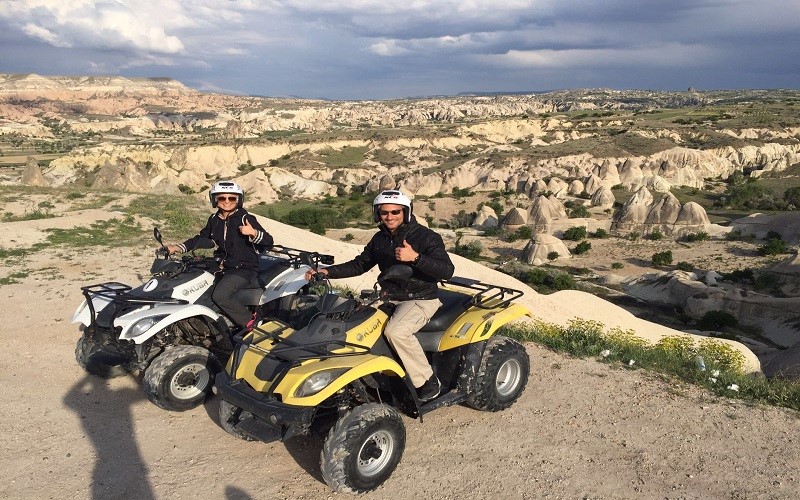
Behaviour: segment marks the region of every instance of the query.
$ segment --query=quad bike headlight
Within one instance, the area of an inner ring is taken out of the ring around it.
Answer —
[[[145,318],[138,321],[131,326],[129,333],[129,337],[136,337],[143,334],[147,331],[154,325],[160,321],[168,315],[159,315]]]
[[[316,372],[306,378],[300,386],[295,392],[294,397],[304,397],[316,394],[324,389],[329,385],[337,378],[349,370],[349,368],[335,368],[337,369],[332,369]]]

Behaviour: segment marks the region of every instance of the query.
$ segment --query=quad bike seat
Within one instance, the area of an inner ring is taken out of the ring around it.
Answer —
[[[469,306],[472,296],[457,292],[446,290],[439,290],[439,296],[442,306],[438,309],[429,322],[422,327],[415,335],[425,352],[433,352],[437,351],[440,342],[446,330]]]
[[[240,303],[250,306],[255,306],[259,305],[261,297],[266,286],[287,267],[287,263],[285,259],[268,255],[259,255],[259,268],[258,275],[249,283],[247,287],[239,290],[234,294],[234,298]]]
[[[449,290],[439,290],[439,299],[443,304],[434,314],[430,321],[421,328],[419,332],[433,332],[446,330],[455,320],[459,316],[467,309],[473,296]]]

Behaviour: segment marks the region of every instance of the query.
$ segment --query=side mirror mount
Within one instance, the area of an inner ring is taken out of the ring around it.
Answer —
[[[162,236],[158,227],[154,227],[153,231],[153,235],[156,241],[163,247],[164,247],[164,245],[162,240]]]

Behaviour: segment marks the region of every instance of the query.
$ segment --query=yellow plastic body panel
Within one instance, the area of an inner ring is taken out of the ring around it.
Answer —
[[[402,377],[406,374],[397,362],[384,356],[365,355],[365,350],[375,344],[381,335],[388,317],[384,312],[377,310],[368,319],[346,333],[346,341],[366,348],[347,346],[330,351],[335,354],[353,353],[353,355],[330,358],[325,360],[309,359],[291,370],[274,391],[282,395],[285,403],[288,397],[299,402],[290,404],[317,404],[348,383],[367,374],[378,372],[390,372]],[[245,381],[255,390],[265,392],[271,388],[272,381],[262,380],[255,376],[257,366],[268,352],[275,346],[271,338],[265,337],[262,341],[254,343],[255,347],[248,348],[241,357],[234,373],[232,363],[233,355],[228,363],[227,371],[233,378]],[[326,369],[353,368],[358,364],[363,366],[358,370],[352,370],[346,373],[327,388],[316,395],[303,398],[293,398],[294,390],[312,373]],[[258,327],[267,332],[284,328],[283,324],[272,321]],[[255,330],[249,335],[258,341],[260,333]],[[279,336],[288,337],[293,330],[287,329]],[[383,360],[384,364],[380,365],[375,360]],[[317,402],[306,402],[313,400]]]
[[[505,308],[484,309],[473,307],[463,313],[446,331],[440,342],[439,351],[443,351],[488,339],[497,329],[509,322],[524,316],[532,316],[526,307],[513,303]]]
[[[405,376],[405,372],[401,366],[391,358],[369,354],[332,358],[322,361],[314,361],[293,369],[281,382],[275,391],[283,396],[282,401],[287,404],[303,406],[316,406],[350,383],[368,375],[380,372],[401,377]],[[329,385],[317,394],[305,397],[294,397],[295,392],[309,376],[318,371],[338,368],[348,368],[348,371],[338,377]]]

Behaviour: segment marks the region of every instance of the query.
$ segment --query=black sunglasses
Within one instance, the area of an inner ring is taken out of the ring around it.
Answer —
[[[216,199],[218,202],[223,201],[238,201],[238,196],[217,196]]]
[[[400,209],[396,209],[394,210],[379,210],[379,215],[384,216],[391,214],[392,215],[397,215],[399,214],[404,210]]]

